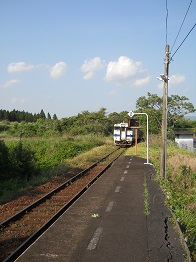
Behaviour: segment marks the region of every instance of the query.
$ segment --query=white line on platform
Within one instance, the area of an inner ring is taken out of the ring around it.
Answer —
[[[120,181],[124,181],[125,179],[125,177],[122,177]]]
[[[102,227],[98,227],[95,232],[87,248],[88,250],[92,250],[95,249],[99,241],[101,235],[103,231],[103,228]]]
[[[130,166],[128,164],[126,168],[128,169]]]
[[[127,170],[126,171],[125,169],[124,174],[127,174]]]
[[[105,211],[106,212],[111,212],[114,204],[114,201],[111,201],[108,205]]]
[[[115,191],[117,194],[120,190],[121,186],[117,186],[115,190]]]

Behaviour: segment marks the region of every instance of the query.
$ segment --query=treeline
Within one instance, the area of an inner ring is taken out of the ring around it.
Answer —
[[[49,112],[47,115],[47,117],[42,108],[41,113],[35,114],[37,113],[33,114],[28,112],[16,110],[15,109],[11,111],[5,110],[0,109],[0,121],[6,120],[12,122],[23,122],[21,121],[30,122],[35,122],[39,119],[52,119],[57,120],[57,117],[55,113],[53,116],[52,118]]]
[[[113,125],[123,121],[127,122],[128,116],[128,112],[124,111],[120,113],[113,112],[107,115],[106,108],[102,108],[96,112],[83,111],[76,116],[69,117],[58,120],[57,117],[49,118],[51,117],[45,117],[42,109],[38,119],[35,121],[30,122],[25,120],[21,121],[16,121],[12,122],[7,119],[0,122],[0,130],[1,134],[14,136],[19,137],[33,137],[37,136],[39,137],[62,136],[63,134],[74,135],[82,135],[93,134],[105,136],[111,135],[113,132]]]
[[[113,128],[114,124],[128,121],[128,111],[124,111],[120,113],[115,112],[108,114],[106,108],[101,108],[99,111],[95,112],[84,111],[75,116],[67,117],[58,120],[58,119],[55,113],[52,118],[49,113],[46,115],[43,110],[38,114],[32,114],[27,112],[14,110],[10,112],[5,110],[0,110],[0,132],[4,132],[4,134],[20,137],[27,137],[42,136],[46,137],[53,136],[61,136],[65,134],[74,135],[78,135],[95,134],[105,136],[111,135],[113,132]],[[196,132],[196,122],[185,118],[184,116],[190,113],[194,113],[196,110],[191,102],[189,102],[189,99],[183,96],[181,97],[177,95],[171,95],[171,97],[168,96],[167,115],[168,137],[172,140],[175,129],[186,128],[190,129],[194,132]],[[146,134],[146,116],[142,115],[138,116],[136,113],[141,113],[142,112],[148,114],[149,118],[149,133],[154,134],[161,134],[162,114],[163,107],[162,102],[162,98],[155,94],[148,93],[146,97],[144,96],[138,98],[136,102],[136,109],[134,112],[136,116],[140,120],[142,131]]]

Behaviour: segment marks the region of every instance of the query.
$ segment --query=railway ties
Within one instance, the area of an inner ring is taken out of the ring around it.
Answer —
[[[13,261],[31,244],[57,219],[82,195],[92,183],[94,183],[97,179],[118,157],[122,154],[123,150],[116,149],[112,152],[96,163],[76,175],[75,176],[47,194],[31,205],[29,205],[17,213],[16,216],[13,216],[4,221],[0,224],[1,230],[0,235],[1,233],[0,261],[3,261],[4,258],[6,262],[7,261]],[[108,161],[109,158],[109,162],[106,164],[102,164],[103,161]]]
[[[165,216],[168,216],[168,210],[164,207],[163,202],[153,202],[154,195],[161,192],[155,181],[150,178],[150,173],[153,171],[151,166],[144,165],[144,159],[133,157],[130,164],[130,157],[124,157],[122,156],[107,170],[105,174],[90,187],[41,237],[23,254],[18,258],[17,262],[36,261],[57,261],[82,262],[91,261],[95,262],[102,261],[119,261],[124,262],[131,261],[135,262],[142,261],[171,261],[171,255],[174,261],[183,261],[185,254],[179,240],[179,236],[173,228],[172,224],[168,224],[169,240],[173,249],[169,250],[165,238]],[[150,189],[149,196],[150,207],[152,213],[147,217],[144,212],[144,177],[146,177],[147,183]],[[127,173],[123,174],[126,169]],[[126,168],[128,164],[130,167]]]

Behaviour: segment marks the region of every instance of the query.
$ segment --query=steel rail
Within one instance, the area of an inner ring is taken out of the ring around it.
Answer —
[[[29,212],[34,208],[45,201],[50,198],[55,194],[60,191],[64,188],[70,185],[75,181],[85,174],[100,163],[101,162],[108,158],[108,157],[119,149],[120,148],[116,149],[107,155],[103,158],[98,161],[76,175],[59,186],[36,201],[29,205],[12,216],[1,223],[0,224],[0,229],[2,229],[7,227],[11,224],[10,223],[14,222]]]
[[[76,202],[79,197],[87,190],[113,163],[113,162],[117,160],[118,158],[123,152],[121,152],[118,156],[109,163],[98,175],[94,178],[78,193],[66,204],[51,218],[39,229],[33,234],[22,244],[11,254],[3,261],[5,262],[12,262],[14,261],[31,245],[58,219],[73,203]],[[114,151],[113,152],[108,155],[108,156],[111,155]],[[97,163],[102,161],[101,160],[97,162]],[[90,168],[91,167],[87,168],[89,170]],[[105,157],[106,159],[107,157],[107,156]],[[91,166],[92,167],[94,164]]]

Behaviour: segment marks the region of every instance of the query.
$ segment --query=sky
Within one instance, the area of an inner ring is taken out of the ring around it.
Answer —
[[[0,0],[0,109],[10,111],[14,109],[31,113],[38,113],[43,109],[45,113],[56,114],[59,119],[76,115],[84,111],[95,112],[105,107],[107,113],[127,111],[134,111],[137,99],[142,96],[147,96],[148,92],[163,97],[163,82],[157,79],[164,71],[164,61],[166,44],[170,47],[170,59],[174,55],[169,65],[169,76],[168,95],[186,96],[196,109],[196,27],[190,32],[196,21],[196,0],[136,0],[49,0]]]

